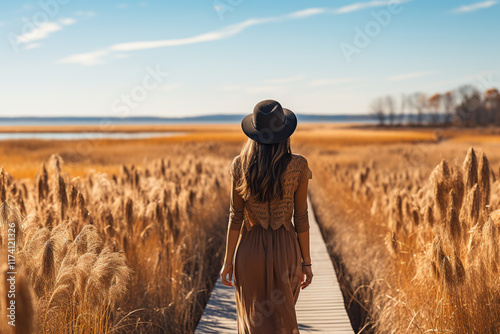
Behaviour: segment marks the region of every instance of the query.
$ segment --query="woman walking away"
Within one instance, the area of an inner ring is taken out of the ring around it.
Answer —
[[[236,299],[238,334],[299,334],[295,308],[301,287],[305,288],[310,284],[313,276],[311,266],[309,243],[309,223],[307,207],[307,197],[308,179],[312,179],[312,172],[305,157],[291,153],[290,137],[297,125],[297,119],[292,111],[282,107],[276,100],[265,100],[256,105],[253,112],[242,120],[241,125],[243,132],[249,137],[240,154],[233,159],[228,173],[233,177],[230,198],[230,212],[227,235],[226,251],[221,276],[222,283],[228,286],[234,285]]]

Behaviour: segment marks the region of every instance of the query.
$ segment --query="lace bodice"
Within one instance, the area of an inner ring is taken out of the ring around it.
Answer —
[[[241,196],[235,189],[242,175],[242,171],[240,167],[240,162],[239,155],[234,158],[229,169],[229,173],[232,177],[232,185],[230,207],[230,214],[228,227],[239,231],[243,223],[249,231],[256,223],[267,229],[270,225],[272,229],[276,229],[283,225],[290,231],[293,227],[297,233],[305,231],[309,228],[308,214],[307,209],[307,188],[308,182],[303,182],[308,179],[312,179],[312,172],[309,168],[306,158],[298,154],[292,154],[292,158],[285,170],[282,176],[283,194],[283,199],[278,198],[265,202],[259,202],[253,198],[245,202]],[[292,226],[292,216],[294,223]]]

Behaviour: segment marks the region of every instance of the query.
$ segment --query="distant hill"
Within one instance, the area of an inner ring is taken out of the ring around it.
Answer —
[[[0,117],[0,125],[64,125],[85,124],[94,125],[103,122],[111,122],[114,124],[181,124],[185,123],[189,124],[204,123],[240,123],[242,119],[245,115],[240,115],[236,114],[228,115],[217,114],[212,115],[185,117],[176,118],[172,117],[127,117],[123,118],[117,117]],[[296,114],[299,122],[323,122],[346,123],[352,122],[357,123],[372,123],[377,120],[371,115],[316,115]]]

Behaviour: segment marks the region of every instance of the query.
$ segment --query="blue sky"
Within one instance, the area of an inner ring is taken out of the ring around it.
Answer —
[[[248,115],[259,100],[273,98],[298,114],[356,114],[369,112],[370,102],[376,97],[391,94],[397,97],[418,91],[430,94],[446,91],[467,83],[474,84],[481,90],[500,86],[500,46],[498,42],[500,5],[497,1],[423,1],[331,1],[318,0],[298,1],[228,0],[122,1],[60,0],[22,1],[3,0],[0,6],[0,70],[0,116],[154,116],[177,117],[219,113]]]

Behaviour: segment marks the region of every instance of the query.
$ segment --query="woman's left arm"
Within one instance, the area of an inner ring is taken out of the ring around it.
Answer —
[[[240,194],[235,190],[236,186],[234,178],[232,178],[230,200],[230,210],[229,221],[227,230],[226,249],[224,259],[224,265],[221,271],[221,280],[224,285],[231,286],[232,274],[233,274],[232,267],[232,262],[234,254],[241,228],[243,221],[244,201]],[[229,275],[229,280],[227,279],[227,275]]]

